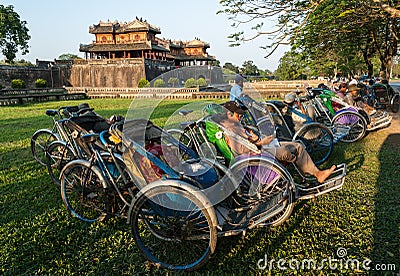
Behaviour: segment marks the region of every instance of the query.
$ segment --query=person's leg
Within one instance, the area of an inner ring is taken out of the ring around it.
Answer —
[[[281,146],[280,148],[277,148],[277,153],[276,157],[279,161],[280,159],[279,157],[290,155],[287,153],[289,152],[296,156],[295,163],[302,172],[315,176],[320,183],[324,182],[332,173],[336,167],[334,164],[330,169],[322,170],[322,171],[318,169],[313,161],[310,156],[301,144],[296,142],[280,142]]]

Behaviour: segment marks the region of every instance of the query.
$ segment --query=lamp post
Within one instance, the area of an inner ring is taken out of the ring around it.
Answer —
[[[51,82],[51,88],[53,88],[54,87],[53,80],[52,68],[53,66],[50,62],[48,66],[50,68],[50,72]]]
[[[212,65],[209,64],[208,66],[209,76],[209,80],[211,86],[212,84]]]

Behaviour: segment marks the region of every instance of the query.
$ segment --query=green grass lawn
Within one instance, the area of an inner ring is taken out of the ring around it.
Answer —
[[[245,236],[223,237],[218,239],[216,251],[206,265],[195,273],[217,275],[243,275],[267,273],[270,265],[274,265],[271,273],[300,274],[380,274],[379,268],[396,266],[396,271],[385,272],[389,275],[399,273],[400,266],[400,129],[397,134],[383,130],[370,133],[361,142],[335,145],[333,155],[325,166],[346,162],[348,166],[348,174],[343,189],[319,197],[315,200],[297,202],[293,214],[284,225],[271,229],[257,229],[247,232]],[[147,265],[134,243],[125,220],[115,218],[92,224],[86,224],[70,216],[62,204],[59,189],[52,183],[47,171],[33,160],[30,150],[30,138],[37,129],[51,127],[51,119],[45,115],[44,110],[81,102],[51,102],[9,107],[0,107],[0,273],[5,275],[62,274],[103,275],[166,274],[166,270],[159,270]],[[86,101],[100,114],[106,117],[116,114],[125,115],[132,100],[111,99]],[[175,100],[162,103],[152,117],[155,123],[162,124],[171,112],[189,101]],[[289,270],[289,262],[295,267],[298,262],[313,259],[322,270]],[[360,261],[360,269],[346,268],[346,260],[356,260]],[[267,270],[259,270],[257,264],[267,256]],[[362,269],[363,260],[372,260],[369,271]],[[336,256],[339,248],[347,250],[343,259]],[[288,270],[280,270],[278,264]]]

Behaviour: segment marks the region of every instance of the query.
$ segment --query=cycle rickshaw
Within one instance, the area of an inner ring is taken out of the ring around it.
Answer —
[[[390,107],[391,111],[395,113],[399,112],[400,104],[400,93],[396,91],[389,85],[388,85],[381,83],[377,83],[373,85],[372,85],[371,89],[372,95],[370,95],[371,104],[377,109],[386,109]]]
[[[133,198],[126,214],[136,245],[145,258],[155,265],[172,270],[185,271],[192,271],[205,264],[215,251],[218,237],[243,234],[248,230],[258,227],[273,227],[282,224],[290,217],[296,200],[309,199],[342,188],[346,174],[346,165],[341,163],[324,183],[318,183],[315,178],[305,175],[297,182],[296,169],[289,164],[282,164],[275,159],[272,148],[267,153],[244,139],[238,141],[251,150],[249,154],[234,156],[226,147],[225,128],[213,117],[225,112],[220,104],[200,101],[179,108],[164,122],[162,127],[154,123],[158,118],[152,113],[162,99],[154,99],[153,106],[149,107],[149,100],[145,97],[140,101],[140,94],[131,105],[124,122],[117,123],[110,128],[109,133],[123,159],[128,178],[128,183],[136,185],[127,190]],[[88,161],[73,161],[64,169],[62,179],[71,180],[76,187],[81,187],[77,193],[74,208],[79,211],[81,202],[84,211],[91,215],[90,207],[97,216],[92,220],[101,219],[107,212],[107,186],[97,165]],[[193,148],[184,140],[175,138],[168,130],[176,127],[186,119],[179,115],[180,112],[188,114],[190,121],[185,124],[199,126],[190,138],[195,140],[200,148]],[[252,115],[260,135],[270,135],[276,132],[273,120],[268,110]],[[78,173],[71,174],[71,178],[64,177],[64,173],[76,167],[81,168]],[[94,133],[82,138],[93,144],[98,138]],[[95,184],[86,189],[86,182]],[[91,176],[97,176],[97,181],[92,182]],[[182,111],[191,109],[190,113]]]
[[[355,106],[350,106],[331,91],[329,90],[318,88],[308,88],[306,94],[307,101],[303,102],[304,106],[308,106],[308,110],[312,110],[314,114],[312,116],[316,121],[333,126],[349,127],[349,133],[340,140],[344,142],[353,142],[361,140],[365,135],[367,131],[371,131],[389,126],[391,122],[392,118],[386,111],[377,112],[373,115],[369,115],[362,109]]]
[[[112,134],[122,140],[124,161],[135,184],[139,189],[131,204],[128,214],[128,221],[138,248],[148,260],[158,266],[173,270],[195,270],[205,263],[215,250],[218,237],[242,234],[246,231],[258,227],[269,227],[279,225],[286,221],[293,211],[294,202],[298,199],[308,199],[341,188],[345,180],[346,164],[338,165],[333,174],[323,183],[317,183],[307,176],[303,176],[307,183],[296,183],[288,167],[277,161],[271,152],[265,153],[244,139],[240,142],[251,149],[252,153],[239,156],[234,156],[224,153],[223,144],[226,131],[212,116],[224,112],[221,105],[197,102],[194,107],[198,107],[189,114],[199,122],[204,122],[206,140],[198,140],[203,142],[203,148],[210,148],[206,155],[194,151],[169,133],[167,128],[176,126],[183,119],[178,114],[179,110],[174,113],[162,128],[147,120],[128,117],[123,126],[115,128]],[[258,125],[260,133],[268,134],[275,131],[273,120],[268,112],[263,112]]]
[[[246,97],[241,100],[248,107],[253,110],[252,113],[261,112],[265,109],[269,110],[277,127],[277,136],[280,140],[293,141],[300,141],[308,152],[315,164],[322,164],[328,159],[332,152],[334,144],[344,136],[344,134],[337,131],[334,132],[326,126],[318,122],[315,122],[310,118],[297,111],[297,110],[290,105],[284,102],[276,100],[271,100],[264,103],[255,101],[248,97]],[[297,115],[296,120],[293,119],[293,115]]]

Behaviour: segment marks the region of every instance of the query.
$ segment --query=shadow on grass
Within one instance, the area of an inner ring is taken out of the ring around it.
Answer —
[[[265,258],[265,255],[272,256],[282,254],[276,252],[285,252],[287,244],[287,240],[290,239],[294,232],[310,214],[311,206],[305,201],[298,201],[295,205],[292,215],[283,225],[271,228],[258,228],[248,231],[245,236],[240,234],[232,237],[218,237],[216,252],[207,264],[198,271],[200,274],[207,273],[214,271],[220,271],[229,266],[230,271],[234,271],[239,275],[249,275],[255,272],[259,272],[257,265],[258,260]]]
[[[400,273],[400,207],[400,174],[399,170],[400,164],[400,134],[390,134],[382,145],[379,152],[380,171],[376,184],[376,194],[374,200],[375,204],[374,208],[375,214],[375,219],[373,233],[374,242],[371,257],[372,263],[370,267],[380,266],[381,271],[377,271],[378,267],[372,274],[379,274],[386,270],[386,273],[393,273],[393,266],[388,267],[390,263],[396,266],[395,273]]]
[[[329,166],[335,164],[346,163],[347,171],[348,173],[360,169],[364,165],[365,159],[362,149],[364,144],[361,140],[360,142],[350,143],[339,143],[334,145],[332,156],[328,160]]]

